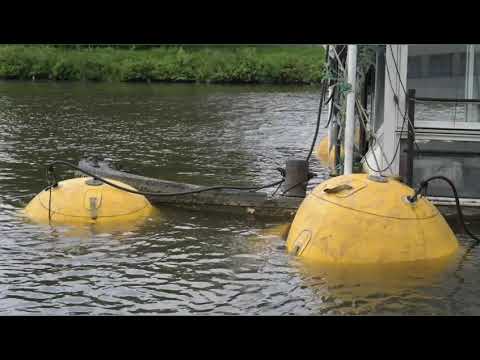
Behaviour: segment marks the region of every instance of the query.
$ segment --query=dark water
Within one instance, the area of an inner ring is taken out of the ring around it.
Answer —
[[[103,232],[97,229],[52,228],[28,223],[18,213],[32,197],[44,187],[44,164],[50,160],[61,159],[76,162],[82,157],[100,155],[122,163],[128,169],[151,176],[205,185],[219,184],[260,185],[278,177],[275,167],[283,166],[287,158],[306,156],[316,119],[318,88],[306,87],[168,85],[71,84],[3,82],[0,87],[0,314],[252,314],[271,315],[294,314],[310,315],[335,314],[474,314],[480,313],[479,266],[479,249],[474,249],[461,260],[459,256],[445,263],[410,264],[402,267],[339,269],[315,268],[285,254],[284,239],[266,230],[280,223],[225,214],[163,208],[145,225],[127,230]],[[322,180],[326,173],[315,161],[312,166]],[[470,246],[469,240],[461,237],[463,246]],[[63,171],[63,177],[73,176],[67,171]]]

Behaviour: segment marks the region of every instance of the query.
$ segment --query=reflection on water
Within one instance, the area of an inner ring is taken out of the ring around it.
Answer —
[[[454,270],[457,263],[458,258],[454,256],[446,259],[398,264],[335,266],[321,266],[309,264],[305,264],[303,270],[305,281],[320,297],[327,297],[333,301],[329,310],[344,314],[415,314],[424,311],[426,315],[440,313],[436,306],[441,304],[443,299],[437,297],[432,290],[441,285],[445,279],[445,275]],[[435,305],[436,300],[440,303]]]
[[[34,225],[22,218],[18,211],[44,186],[42,163],[58,158],[76,162],[79,158],[99,154],[120,162],[129,170],[152,176],[204,185],[219,184],[260,185],[279,175],[274,168],[283,165],[288,158],[306,156],[315,123],[319,89],[307,87],[170,85],[69,84],[4,82],[0,84],[0,264],[0,314],[254,314],[271,315],[294,314],[310,315],[337,314],[477,314],[480,308],[479,273],[479,251],[476,247],[466,255],[430,264],[410,264],[380,268],[373,267],[336,269],[313,266],[286,255],[284,237],[289,225],[234,215],[164,208],[142,226],[114,229],[54,227]],[[313,170],[319,174],[318,183],[327,173],[314,159]],[[471,244],[469,239],[460,237],[464,247]],[[72,174],[65,170],[61,175],[68,177]]]
[[[466,107],[464,104],[450,103],[438,103],[434,102],[428,103],[417,102],[415,105],[415,121],[437,121],[450,122],[454,124],[457,122],[463,122],[467,121],[465,111]]]

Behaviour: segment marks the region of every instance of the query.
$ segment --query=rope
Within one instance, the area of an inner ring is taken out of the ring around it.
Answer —
[[[286,194],[287,192],[291,190],[297,186],[308,182],[310,180],[308,179],[304,180],[302,180],[298,182],[292,186],[282,192],[282,195]]]
[[[276,194],[280,188],[282,184],[283,183],[280,183],[272,194],[271,197],[272,195],[272,197],[276,195]]]
[[[51,200],[52,190],[52,186],[49,186],[49,196],[48,211],[49,225],[51,222]]]
[[[83,173],[88,176],[92,177],[104,183],[120,190],[135,194],[147,196],[177,196],[194,194],[208,191],[217,190],[227,190],[256,191],[267,188],[276,186],[284,182],[285,178],[275,182],[257,187],[245,187],[223,186],[219,186],[205,187],[200,189],[182,192],[169,193],[147,192],[129,189],[113,183],[105,179],[91,173],[76,166],[75,165],[65,161],[58,160],[53,162],[47,166],[47,171],[53,173],[53,165],[65,165]]]
[[[49,224],[51,224],[51,208],[52,192],[52,188],[56,187],[58,183],[55,174],[53,170],[53,168],[48,167],[46,170],[46,177],[48,186],[46,190],[50,191],[49,192],[48,210],[48,214]]]
[[[331,108],[329,112],[329,118],[327,122],[327,123],[324,128],[327,129],[329,126],[333,117],[333,112],[334,114],[333,107],[336,105],[334,101],[333,102],[333,98],[335,94],[336,88],[334,87],[333,86],[332,93],[328,102],[327,102],[328,104],[331,100],[332,101],[332,105]]]

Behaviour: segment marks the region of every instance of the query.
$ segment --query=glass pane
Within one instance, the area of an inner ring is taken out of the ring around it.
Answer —
[[[480,45],[469,45],[467,54],[466,71],[466,98],[478,99],[480,94]],[[475,104],[466,105],[466,117],[468,122],[480,122],[480,109],[479,105]]]
[[[466,54],[468,46],[459,44],[415,44],[409,45],[408,54],[408,66],[407,87],[416,89],[418,97],[464,98],[465,94]]]
[[[420,152],[416,154],[414,159],[413,180],[413,187],[417,188],[422,181],[429,177],[441,175],[445,176],[453,181],[457,189],[459,197],[480,199],[480,182],[477,180],[480,175],[480,164],[478,161],[478,156],[480,152],[480,143],[473,141],[454,141],[430,140],[430,141],[418,143]],[[452,191],[448,184],[441,181],[434,181],[428,185],[428,194],[431,196],[446,197],[453,198]],[[402,139],[400,151],[400,175],[406,176],[407,156],[406,151],[408,142]]]
[[[464,44],[415,44],[409,46],[408,57],[407,89],[416,89],[417,96],[421,97],[444,98],[453,98],[458,99],[466,97],[467,86],[468,54],[469,47]],[[466,121],[466,106],[461,104],[443,103],[416,103],[415,121],[441,121],[453,123]],[[469,120],[479,121],[470,107],[467,112]],[[473,93],[480,89],[476,80]]]

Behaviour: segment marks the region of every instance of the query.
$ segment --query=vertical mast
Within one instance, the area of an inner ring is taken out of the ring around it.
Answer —
[[[354,135],[355,121],[354,115],[355,113],[355,94],[357,58],[357,45],[348,45],[347,62],[347,68],[348,82],[352,88],[347,95],[346,104],[346,114],[345,137],[345,146],[344,171],[344,175],[348,175],[352,174],[353,162]]]

